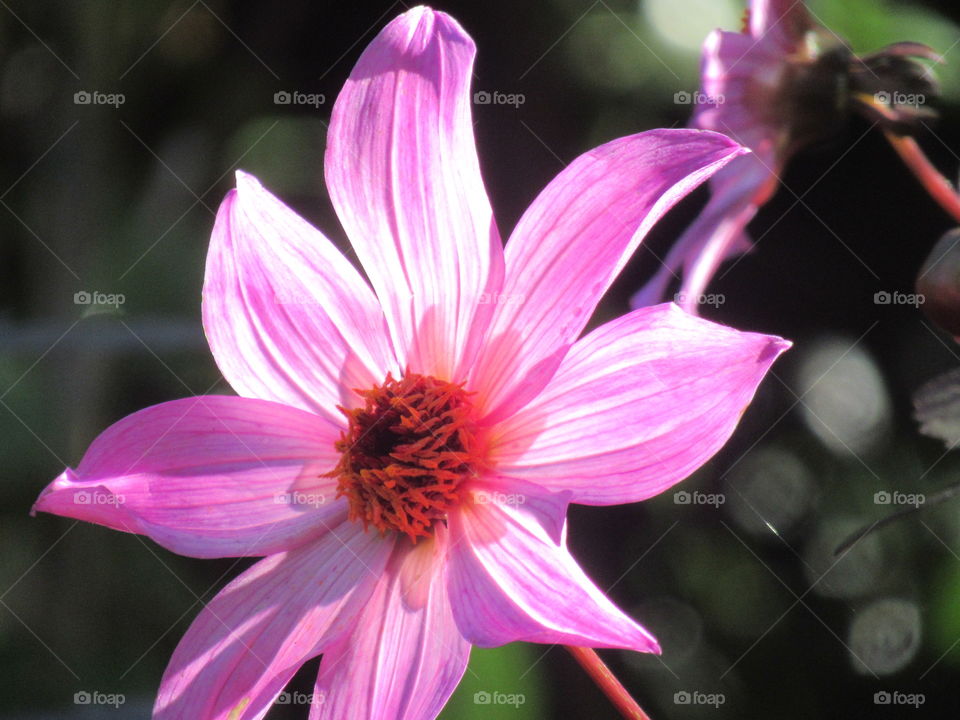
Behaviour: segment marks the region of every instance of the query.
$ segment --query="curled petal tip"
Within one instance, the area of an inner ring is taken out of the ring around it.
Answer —
[[[768,347],[770,352],[777,356],[790,349],[793,345],[792,341],[776,336],[771,336],[771,340]]]
[[[40,494],[30,510],[30,516],[35,517],[38,512],[50,512],[51,497],[53,494],[66,489],[76,482],[76,477],[71,469],[67,468],[64,472],[42,490]]]
[[[412,20],[424,18],[432,18],[436,13],[431,7],[424,5],[417,5],[412,7],[400,16],[402,18],[408,18]]]
[[[257,190],[262,188],[262,185],[254,175],[243,170],[238,169],[235,173],[236,184],[237,190]]]
[[[463,41],[473,45],[472,40],[455,19],[441,11],[437,11],[428,6],[420,5],[410,9],[398,17],[385,28],[384,36],[397,40],[403,37],[403,52],[417,54],[426,49],[432,36],[442,34],[446,31],[451,31]],[[405,38],[399,33],[406,33]]]

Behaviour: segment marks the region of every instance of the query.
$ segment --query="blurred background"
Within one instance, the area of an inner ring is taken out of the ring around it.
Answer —
[[[34,497],[110,423],[149,404],[194,394],[230,392],[209,355],[200,326],[200,288],[213,216],[238,167],[251,172],[342,246],[344,237],[324,191],[321,162],[331,105],[361,50],[404,3],[246,2],[203,0],[176,2],[1,0],[0,5],[0,695],[0,718],[147,718],[161,674],[178,640],[204,601],[251,562],[187,560],[135,537],[52,516],[28,517]],[[960,454],[918,433],[910,397],[926,380],[960,365],[960,348],[911,305],[875,304],[876,292],[911,293],[918,268],[950,221],[919,188],[876,129],[854,117],[830,140],[794,158],[778,193],[751,224],[756,250],[724,268],[710,289],[724,298],[702,314],[719,322],[794,339],[796,347],[774,368],[730,443],[709,465],[672,492],[642,504],[612,508],[572,508],[570,547],[600,587],[662,640],[662,658],[606,651],[604,656],[653,718],[944,717],[960,708],[960,499],[879,529],[837,562],[832,552],[847,534],[960,479]],[[739,28],[744,6],[735,0],[566,0],[478,3],[441,1],[479,45],[474,90],[517,95],[516,103],[475,106],[476,133],[485,180],[504,238],[541,188],[579,153],[615,137],[651,128],[684,126],[692,108],[674,95],[698,89],[699,44],[712,28]],[[520,644],[478,652],[444,718],[615,718],[614,710],[561,648]],[[960,164],[960,11],[953,2],[822,0],[809,3],[818,20],[864,53],[903,39],[925,43],[945,54],[941,119],[917,137],[936,165],[954,179]],[[708,197],[701,189],[661,222],[597,312],[595,323],[614,317]],[[269,718],[304,718],[316,661],[304,669]],[[312,96],[307,105],[275,102],[283,92]],[[483,692],[514,697],[508,704],[485,704]]]

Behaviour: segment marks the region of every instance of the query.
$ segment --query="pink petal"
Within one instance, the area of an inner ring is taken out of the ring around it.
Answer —
[[[453,379],[458,374],[457,361],[469,363],[494,306],[488,300],[496,295],[502,281],[502,247],[479,171],[471,117],[470,79],[476,47],[452,17],[418,6],[391,22],[365,50],[334,106],[325,161],[326,180],[333,205],[382,303],[400,361],[414,370]]]
[[[688,315],[670,303],[634,311],[598,328],[574,345],[550,384],[532,403],[496,429],[499,439],[491,450],[497,473],[533,481],[552,491],[572,490],[572,502],[603,505],[634,502],[656,495],[696,470],[726,442],[772,362],[790,345],[777,337],[741,332]]]
[[[508,414],[498,407],[520,392],[530,399],[549,379],[569,345],[577,339],[600,299],[650,228],[673,204],[744,150],[722,135],[688,130],[657,130],[613,141],[579,157],[550,183],[525,213],[509,241],[506,252],[507,274],[487,343],[475,369],[470,386],[478,392],[478,401],[500,417]]]
[[[544,501],[533,502],[527,503],[466,503],[450,517],[449,588],[454,616],[461,632],[474,645],[490,647],[516,641],[624,648],[645,652],[660,652],[656,641],[650,634],[619,611],[586,576],[566,549],[565,537],[558,543],[549,537],[548,528],[555,522],[544,513]]]
[[[251,175],[237,173],[237,190],[229,194],[220,207],[209,249],[203,295],[203,323],[212,352],[225,378],[240,395],[278,401],[339,420],[338,404],[352,404],[347,389],[371,386],[398,369],[378,302],[357,271],[324,236],[268,192]]]
[[[537,484],[514,477],[507,477],[488,473],[481,479],[474,479],[470,481],[469,489],[472,502],[477,505],[517,506],[524,505],[540,523],[553,543],[562,544],[566,525],[567,510],[574,494],[568,491],[552,492]]]
[[[757,38],[766,38],[774,42],[787,51],[793,48],[811,26],[811,18],[803,0],[752,0],[750,4],[750,34]]]
[[[199,557],[265,555],[289,548],[324,533],[345,511],[345,502],[336,498],[336,480],[322,477],[338,460],[332,443],[339,437],[339,427],[319,416],[268,401],[226,396],[201,396],[168,402],[141,410],[108,427],[90,446],[76,470],[68,469],[42,492],[33,509],[92,522],[123,531],[144,534],[176,553]]]
[[[446,542],[441,534],[436,539],[398,547],[370,600],[357,620],[353,633],[325,652],[315,690],[310,720],[434,720],[459,682],[467,666],[471,646],[461,635],[454,621],[446,588],[443,558]]]
[[[335,528],[317,542],[261,560],[222,590],[200,613],[179,644],[164,675],[154,710],[153,720],[257,720],[263,718],[282,689],[303,663],[324,651],[352,629],[392,551],[393,544],[374,533],[365,533],[359,524],[347,522]]]

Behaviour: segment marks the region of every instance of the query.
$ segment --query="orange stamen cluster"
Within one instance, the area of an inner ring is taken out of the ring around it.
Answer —
[[[348,420],[348,427],[334,447],[342,454],[339,463],[329,476],[338,478],[338,495],[349,499],[349,519],[363,521],[365,529],[372,525],[384,535],[389,529],[404,533],[415,543],[418,537],[429,537],[435,524],[444,520],[448,512],[461,501],[462,481],[476,473],[480,463],[473,408],[463,387],[428,376],[407,373],[398,381],[389,374],[383,384],[366,391],[356,391],[366,400],[363,407],[351,410],[341,408]]]

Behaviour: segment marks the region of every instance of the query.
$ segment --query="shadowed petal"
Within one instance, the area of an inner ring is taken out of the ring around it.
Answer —
[[[471,119],[470,82],[475,46],[459,25],[446,14],[418,6],[391,22],[364,51],[333,108],[325,162],[325,177],[333,205],[383,305],[401,364],[409,364],[412,370],[455,379],[457,361],[469,362],[493,309],[488,299],[498,291],[502,280],[502,247],[480,174]]]
[[[153,716],[153,720],[258,720],[266,714],[277,696],[303,663],[324,651],[349,632],[369,597],[394,545],[375,533],[365,533],[357,523],[344,522],[317,542],[261,560],[233,581],[203,609],[180,642],[163,677]]]
[[[34,511],[50,512],[148,536],[173,552],[198,557],[264,555],[288,549],[325,532],[345,509],[344,501],[336,500],[336,480],[320,477],[338,461],[333,444],[339,437],[339,427],[318,416],[276,403],[232,396],[201,396],[168,402],[141,410],[108,427],[91,445],[75,471],[68,469],[45,489],[36,502]]]
[[[550,538],[548,528],[554,524],[546,508],[547,499],[531,502],[507,503],[466,503],[450,517],[449,588],[454,615],[461,632],[471,643],[483,647],[492,647],[516,641],[624,648],[645,652],[659,652],[659,647],[651,635],[619,611],[586,576],[566,548],[564,536],[559,543]]]
[[[471,385],[488,411],[505,416],[499,408],[518,392],[531,397],[548,381],[567,348],[579,336],[598,302],[653,224],[683,196],[744,150],[720,134],[689,130],[657,130],[613,141],[579,157],[550,183],[524,214],[506,247],[507,275],[488,341],[473,373]]]
[[[324,653],[309,720],[433,720],[458,684],[467,666],[470,645],[461,635],[454,621],[446,588],[443,558],[446,542],[443,532],[410,548],[402,540],[356,624],[353,633]]]
[[[712,198],[706,209],[688,230],[698,249],[687,256],[678,301],[687,312],[696,312],[700,301],[713,277],[723,262],[749,250],[752,246],[745,230],[760,206],[768,200],[778,187],[779,177],[766,166],[758,155],[751,154],[737,159],[747,161],[728,176],[713,178],[711,186]]]
[[[220,206],[208,253],[202,305],[204,327],[212,352],[225,378],[240,395],[273,400],[338,419],[337,405],[352,403],[344,388],[369,387],[398,369],[378,302],[357,271],[324,236],[268,192],[251,175],[237,173],[237,190],[230,193]]]
[[[697,312],[697,298],[702,295],[722,262],[749,249],[751,244],[744,231],[760,205],[766,202],[777,188],[782,165],[781,128],[783,109],[779,95],[786,66],[784,51],[769,38],[758,39],[748,34],[716,30],[704,42],[701,73],[701,88],[708,101],[697,104],[691,124],[700,128],[724,133],[753,152],[735,159],[710,179],[711,199],[697,218],[674,244],[656,274],[631,300],[631,307],[642,307],[664,300],[668,285],[683,272],[679,304],[689,312]]]
[[[604,325],[573,346],[551,383],[535,401],[498,427],[491,459],[500,474],[527,479],[553,491],[572,490],[572,502],[603,505],[636,502],[657,494],[694,472],[726,442],[772,363],[790,344],[773,336],[744,333],[688,315],[670,303],[638,310]]]
[[[683,282],[674,300],[686,311],[696,313],[698,300],[705,292],[710,281],[722,262],[750,249],[751,243],[744,231],[759,207],[777,187],[778,180],[754,153],[737,158],[711,179],[711,198],[703,210],[671,248],[654,277],[631,298],[631,307],[638,308],[664,301],[668,286],[683,273]]]
[[[707,36],[703,46],[701,65],[701,85],[703,93],[709,101],[697,104],[691,126],[724,133],[759,155],[765,164],[773,167],[783,116],[782,100],[778,97],[786,68],[783,52],[768,41],[756,40],[747,34],[717,30]]]

